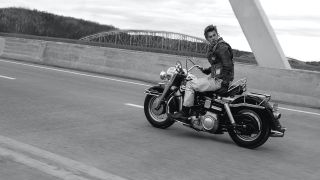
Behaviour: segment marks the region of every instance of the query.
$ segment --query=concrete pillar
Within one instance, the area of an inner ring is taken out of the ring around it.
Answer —
[[[273,68],[287,69],[291,69],[288,61],[284,54],[282,49],[270,24],[270,23],[259,1],[260,0],[229,0],[229,1],[247,40],[254,54],[256,59],[259,66]]]

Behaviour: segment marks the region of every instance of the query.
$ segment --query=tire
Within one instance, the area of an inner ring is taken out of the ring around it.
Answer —
[[[242,109],[238,111],[237,111],[234,116],[236,123],[240,125],[246,124],[247,128],[242,130],[242,132],[238,130],[229,130],[229,134],[233,141],[239,146],[251,149],[257,148],[265,143],[269,137],[270,131],[270,124],[266,121],[268,120],[264,118],[257,113],[258,112],[253,110],[247,109]]]
[[[161,105],[160,109],[159,110],[155,110],[154,107],[155,100],[157,99],[157,96],[147,95],[144,102],[144,111],[147,119],[152,126],[163,129],[170,127],[174,122],[172,119],[168,118],[167,114],[166,113],[166,109],[165,105]]]

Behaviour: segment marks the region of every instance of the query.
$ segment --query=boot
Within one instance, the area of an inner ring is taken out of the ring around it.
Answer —
[[[188,119],[190,115],[189,116],[190,107],[187,107],[183,106],[181,111],[178,112],[173,115],[172,114],[172,118],[182,122],[185,123],[190,123],[190,119],[189,121]]]

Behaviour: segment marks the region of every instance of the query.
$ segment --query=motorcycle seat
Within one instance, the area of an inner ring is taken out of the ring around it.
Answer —
[[[236,95],[241,95],[244,91],[243,86],[242,86],[239,84],[235,85],[230,85],[227,92],[223,93],[220,92],[219,89],[214,91],[198,92],[206,96],[210,96],[217,95],[223,97],[228,97]]]

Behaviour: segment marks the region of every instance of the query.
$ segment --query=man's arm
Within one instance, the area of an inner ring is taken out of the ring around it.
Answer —
[[[210,62],[214,55],[214,51],[213,53],[212,48],[210,45],[206,54],[208,61]],[[211,67],[207,67],[209,68],[201,68],[201,70],[204,74],[209,75],[211,72]]]
[[[229,51],[229,47],[225,44],[221,44],[216,51],[216,54],[217,58],[221,59],[222,66],[220,74],[218,77],[219,78],[223,80],[223,83],[230,83],[228,82],[232,80],[232,72],[234,67],[233,66],[232,56]]]

